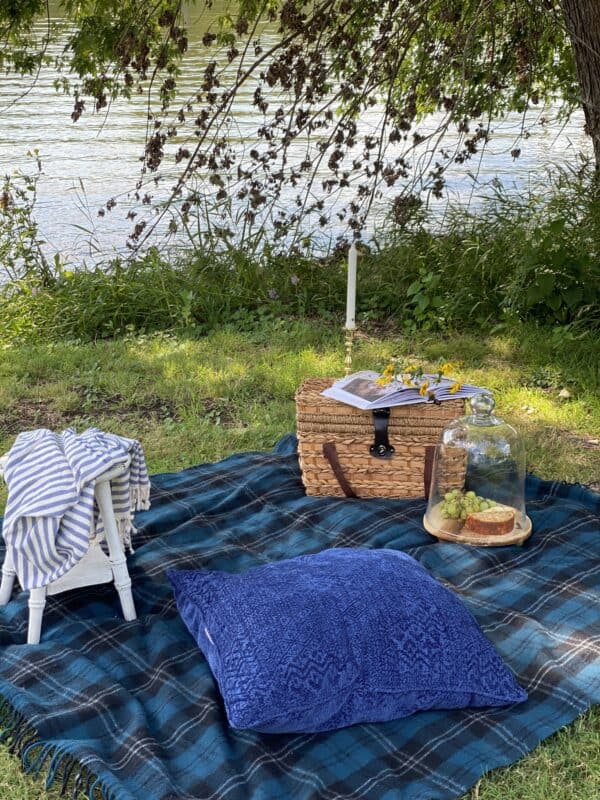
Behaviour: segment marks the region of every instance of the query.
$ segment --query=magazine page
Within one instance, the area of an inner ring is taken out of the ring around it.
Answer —
[[[437,400],[442,401],[450,399],[465,398],[470,398],[479,393],[491,394],[490,390],[484,387],[480,387],[469,384],[462,384],[458,390],[454,391],[450,391],[450,387],[454,384],[452,380],[448,381],[444,379],[438,384],[432,384],[431,388],[433,389]]]
[[[438,381],[436,375],[426,374],[422,376],[422,380],[427,382],[427,389],[421,393],[420,387],[410,387],[394,381],[384,386],[375,383],[380,377],[379,373],[372,371],[360,371],[340,380],[321,393],[325,396],[364,410],[373,410],[378,408],[399,406],[471,397],[480,392],[490,393],[488,389],[464,383],[456,390],[454,379],[444,378]]]
[[[336,382],[329,388],[321,392],[325,396],[364,410],[388,406],[392,397],[398,393],[398,387],[395,383],[385,386],[378,385],[375,381],[380,377],[379,373],[372,371],[362,371],[353,374]]]

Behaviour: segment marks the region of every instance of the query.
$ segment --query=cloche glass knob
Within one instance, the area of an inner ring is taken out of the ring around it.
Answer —
[[[470,398],[470,406],[473,414],[477,416],[488,416],[492,415],[495,408],[495,401],[493,395],[490,393],[479,393]]]

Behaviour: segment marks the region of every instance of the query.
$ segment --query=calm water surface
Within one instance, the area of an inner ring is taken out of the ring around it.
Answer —
[[[36,216],[49,256],[58,251],[71,263],[91,262],[123,251],[132,223],[126,219],[126,212],[135,203],[128,196],[140,174],[140,162],[146,130],[146,97],[114,102],[108,115],[84,115],[77,124],[71,122],[72,99],[55,91],[53,83],[57,75],[50,67],[42,71],[34,88],[22,101],[12,104],[29,84],[17,76],[0,75],[0,107],[2,111],[0,133],[0,173],[9,173],[16,169],[32,173],[33,165],[27,151],[38,148],[43,164],[43,174],[40,180]],[[469,202],[475,190],[470,173],[477,169],[479,183],[485,184],[498,176],[507,187],[524,189],[534,176],[537,180],[551,163],[573,162],[579,152],[591,152],[583,132],[581,116],[577,116],[565,128],[534,128],[530,139],[522,145],[523,155],[515,162],[510,155],[523,122],[519,115],[513,115],[495,126],[495,136],[481,160],[455,167],[447,173],[450,197],[456,202]],[[189,50],[185,57],[183,73],[179,80],[179,91],[182,98],[194,94],[210,56],[200,42],[202,34],[224,5],[217,1],[210,13],[195,7],[189,18]],[[240,94],[232,111],[237,135],[249,148],[257,126],[257,111],[252,105],[253,85],[248,85]],[[376,129],[381,117],[380,109],[375,107],[359,121],[364,132]],[[120,196],[119,207],[103,218],[98,217],[97,210],[112,196]],[[167,177],[163,192],[173,183],[168,178],[178,172],[173,164],[162,171]],[[276,40],[275,29],[266,29],[261,36],[265,44]],[[340,231],[333,228],[324,233],[332,238]],[[419,127],[426,132],[428,125]]]

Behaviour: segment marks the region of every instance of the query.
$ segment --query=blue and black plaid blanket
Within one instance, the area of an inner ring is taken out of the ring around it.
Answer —
[[[247,799],[408,800],[458,797],[487,770],[516,761],[543,739],[600,700],[600,497],[582,488],[528,478],[528,510],[535,532],[523,547],[479,549],[432,540],[421,528],[422,501],[367,501],[307,498],[302,488],[293,437],[287,437],[270,453],[241,454],[219,463],[153,477],[152,509],[138,515],[137,549],[130,562],[139,621],[127,623],[121,617],[116,593],[110,585],[49,597],[40,646],[26,646],[27,598],[21,593],[0,611],[0,693],[6,701],[0,722],[6,738],[30,771],[48,770],[48,781],[62,783],[80,797],[94,790],[117,800]],[[235,571],[272,560],[334,547],[389,547],[405,550],[462,597],[529,694],[527,703],[506,709],[425,712],[391,723],[362,725],[320,735],[264,735],[230,730],[210,670],[178,616],[165,575],[166,568],[208,568]]]

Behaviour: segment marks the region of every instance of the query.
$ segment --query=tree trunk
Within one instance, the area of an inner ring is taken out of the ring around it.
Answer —
[[[596,166],[596,170],[600,172],[600,0],[561,0],[567,28],[573,49],[578,79],[581,87],[581,97],[586,121],[585,129],[592,139]]]

